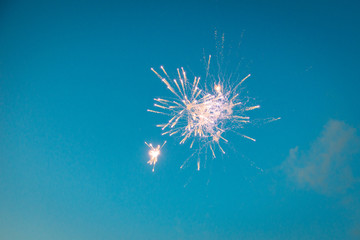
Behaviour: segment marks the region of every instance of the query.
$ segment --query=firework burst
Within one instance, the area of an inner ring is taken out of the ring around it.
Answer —
[[[147,110],[150,112],[165,115],[169,117],[167,123],[156,125],[163,130],[162,135],[180,135],[180,144],[183,144],[189,140],[191,149],[195,141],[200,142],[202,146],[209,146],[213,157],[216,157],[214,149],[216,145],[224,155],[226,153],[221,146],[221,142],[229,142],[223,137],[225,132],[244,127],[244,125],[250,123],[250,117],[246,115],[246,112],[259,108],[259,105],[250,105],[247,97],[240,98],[238,89],[242,84],[250,75],[248,75],[241,80],[233,87],[227,86],[225,81],[218,80],[217,82],[213,81],[207,86],[201,87],[200,77],[195,77],[190,82],[183,68],[177,69],[177,78],[171,79],[165,69],[161,66],[162,73],[160,74],[152,68],[151,70],[156,74],[173,94],[173,98],[162,99],[156,97],[154,106],[157,110]],[[245,135],[239,134],[250,140],[255,141],[255,139]],[[211,56],[209,56],[207,71],[209,68]],[[200,164],[198,160],[198,169],[200,168]]]
[[[151,165],[153,165],[152,171],[154,172],[154,169],[156,164],[158,160],[158,156],[160,155],[162,147],[166,144],[166,140],[162,145],[163,146],[158,145],[155,149],[152,144],[153,143],[149,143],[149,144],[145,142],[145,143],[150,149],[149,151],[150,159],[147,163]]]
[[[189,79],[184,68],[177,69],[176,78],[170,77],[162,65],[158,71],[151,69],[166,86],[172,94],[172,97],[162,98],[155,98],[154,108],[147,111],[167,116],[168,118],[166,123],[156,125],[162,129],[162,135],[174,136],[178,136],[180,144],[189,143],[191,149],[196,142],[199,150],[193,152],[193,154],[181,165],[181,169],[191,157],[198,152],[197,169],[200,170],[200,153],[205,152],[205,161],[210,148],[213,159],[216,157],[215,153],[218,149],[222,154],[226,154],[221,144],[229,142],[226,138],[230,131],[252,141],[256,139],[243,134],[239,130],[249,124],[265,123],[278,120],[281,118],[250,119],[248,112],[260,108],[260,105],[252,104],[253,100],[244,93],[242,85],[251,75],[240,75],[240,62],[235,66],[229,66],[230,62],[224,63],[225,55],[228,57],[224,52],[224,33],[220,36],[215,30],[215,40],[216,44],[215,55],[215,61],[211,59],[211,55],[207,58],[204,51],[205,78],[201,81],[199,76]],[[228,51],[229,58],[235,51]],[[212,67],[210,72],[210,63]]]

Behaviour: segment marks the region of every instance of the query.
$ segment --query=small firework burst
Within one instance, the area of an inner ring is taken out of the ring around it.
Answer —
[[[145,143],[150,149],[149,151],[150,159],[147,163],[151,165],[153,165],[153,167],[152,171],[154,172],[154,169],[156,164],[158,160],[158,156],[159,156],[161,152],[160,151],[162,148],[166,143],[166,141],[161,145],[163,146],[158,145],[155,149],[151,143],[149,143],[149,144],[145,142]]]

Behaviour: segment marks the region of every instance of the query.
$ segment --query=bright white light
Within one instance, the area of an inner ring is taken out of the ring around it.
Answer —
[[[151,143],[149,143],[149,144],[145,142],[145,143],[150,149],[149,151],[150,159],[147,163],[151,165],[153,165],[153,167],[152,171],[154,172],[154,169],[156,164],[158,160],[158,156],[160,155],[160,151],[162,147],[166,144],[166,140],[161,147],[159,144],[155,149]]]

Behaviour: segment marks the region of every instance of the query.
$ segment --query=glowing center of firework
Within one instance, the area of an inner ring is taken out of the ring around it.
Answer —
[[[220,84],[218,85],[216,85],[216,83],[214,88],[217,93],[220,93],[221,92],[221,88]]]
[[[151,155],[151,158],[157,158],[160,154],[160,149],[159,151],[160,146],[158,144],[158,147],[154,150],[150,150],[149,153],[150,157]]]

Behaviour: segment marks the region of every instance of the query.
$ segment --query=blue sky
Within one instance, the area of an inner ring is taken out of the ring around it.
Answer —
[[[360,149],[359,130],[360,126],[359,97],[360,28],[359,5],[356,1],[270,1],[212,1],[2,1],[0,7],[0,239],[200,239],[356,239],[360,237],[359,153]],[[282,117],[281,121],[243,129],[244,133],[258,140],[253,143],[230,133],[226,154],[213,160],[209,159],[205,168],[196,172],[196,161],[190,161],[185,169],[178,169],[191,153],[187,146],[177,144],[179,139],[162,137],[159,129],[155,127],[163,118],[145,111],[152,106],[154,97],[169,96],[169,92],[149,69],[164,65],[172,75],[178,67],[184,66],[190,74],[203,75],[203,51],[211,53],[215,48],[214,29],[225,34],[225,42],[231,51],[230,65],[241,61],[240,74],[253,74],[245,84],[247,93],[261,106],[255,117]],[[146,163],[148,159],[146,141],[159,143],[168,139],[154,173]]]

